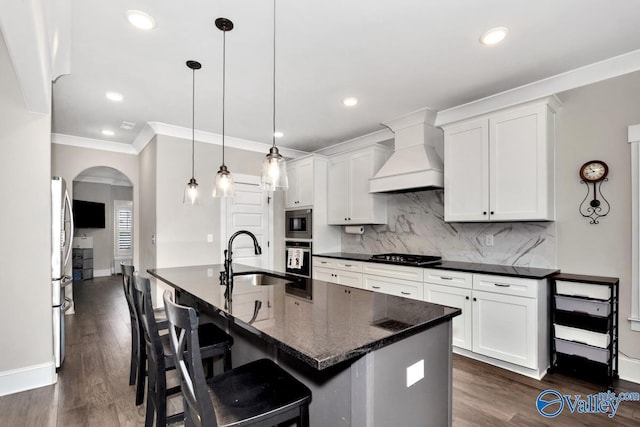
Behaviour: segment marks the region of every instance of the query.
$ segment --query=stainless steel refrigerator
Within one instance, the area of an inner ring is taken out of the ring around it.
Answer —
[[[56,368],[60,367],[64,359],[65,338],[64,333],[64,316],[70,300],[65,297],[65,286],[72,282],[72,278],[66,274],[66,266],[69,260],[72,248],[73,228],[73,218],[70,198],[68,194],[65,180],[60,177],[53,177],[51,181],[52,235],[51,268],[52,290],[53,332],[53,348]]]

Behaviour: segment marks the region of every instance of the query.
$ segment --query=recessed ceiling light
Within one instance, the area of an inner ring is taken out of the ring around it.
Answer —
[[[281,138],[285,135],[281,132],[279,131],[275,131],[277,132],[274,132],[274,137],[279,138]]]
[[[104,129],[100,132],[104,135],[107,136],[114,136],[114,131],[106,129]]]
[[[344,105],[349,107],[357,105],[358,101],[358,99],[354,97],[348,97],[342,100]]]
[[[110,92],[106,92],[105,96],[110,100],[115,102],[119,102],[123,100],[123,96],[121,93],[109,91]]]
[[[127,18],[130,23],[138,29],[147,30],[153,29],[155,26],[155,21],[153,17],[144,12],[137,10],[128,10],[126,13]]]
[[[480,42],[485,45],[494,45],[504,40],[508,33],[509,33],[509,29],[505,27],[496,27],[488,30],[482,34],[480,38]]]

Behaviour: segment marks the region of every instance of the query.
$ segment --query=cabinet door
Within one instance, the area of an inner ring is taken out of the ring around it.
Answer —
[[[285,208],[293,208],[299,206],[300,192],[299,178],[300,170],[297,164],[288,164],[287,167],[287,171],[289,187],[286,192],[285,199]]]
[[[445,221],[488,221],[490,216],[489,201],[489,140],[488,121],[484,119],[466,122],[454,127],[445,129],[444,142],[444,158],[445,166],[444,171]]]
[[[328,210],[327,212],[329,224],[338,225],[348,224],[349,210],[350,210],[349,203],[349,157],[346,155],[331,158],[328,174]]]
[[[298,192],[298,202],[297,206],[312,206],[314,201],[313,186],[314,173],[313,166],[313,158],[307,158],[300,161],[297,166]]]
[[[373,160],[371,152],[362,152],[350,156],[349,186],[350,194],[350,208],[348,217],[350,223],[360,224],[363,223],[371,223],[373,214],[373,205],[371,195],[369,192],[369,179],[371,175],[372,164]]]
[[[547,161],[546,106],[535,106],[498,115],[490,119],[490,189],[490,208],[493,212],[492,219],[500,221],[511,220],[524,220],[549,219],[547,209],[547,186],[548,178]]]
[[[537,352],[537,328],[536,299],[479,291],[473,291],[472,313],[473,317],[473,343],[472,347],[474,352],[532,369],[538,369]]]
[[[470,350],[472,350],[472,315],[471,290],[428,283],[424,284],[425,301],[462,309],[462,314],[454,318],[452,324],[452,340],[454,346]]]
[[[318,280],[334,283],[338,283],[338,279],[336,273],[336,271],[331,269],[319,267],[314,267],[313,272],[313,279]]]

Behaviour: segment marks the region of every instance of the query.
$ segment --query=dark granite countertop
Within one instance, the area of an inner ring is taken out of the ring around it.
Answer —
[[[255,271],[270,271],[234,263],[234,280],[233,299],[230,305],[225,302],[224,293],[226,288],[219,284],[219,274],[224,266],[217,265],[152,269],[148,270],[151,275],[179,290],[188,293],[219,313],[316,369],[321,370],[393,343],[446,321],[460,314],[460,309],[373,292],[310,279],[302,287],[311,288],[307,293],[288,285],[255,286],[235,275]],[[262,302],[259,314],[253,322],[255,304],[258,300]],[[281,276],[285,273],[270,272]]]
[[[422,266],[426,268],[449,270],[476,273],[497,275],[512,276],[535,279],[542,279],[547,278],[559,272],[559,269],[551,269],[520,266],[514,266],[490,264],[463,262],[442,260],[440,263]],[[385,261],[371,260],[371,254],[363,254],[336,252],[334,253],[317,253],[312,255],[331,258],[351,260],[356,261],[385,263]]]

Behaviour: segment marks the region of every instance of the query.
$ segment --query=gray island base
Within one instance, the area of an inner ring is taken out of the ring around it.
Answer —
[[[232,353],[233,365],[237,366],[262,357],[274,360],[307,385],[313,394],[310,410],[311,427],[356,426],[377,427],[400,426],[407,427],[450,426],[452,389],[451,319],[461,313],[459,309],[352,288],[316,280],[309,280],[293,286],[281,284],[257,286],[241,277],[247,273],[266,270],[234,264],[235,280],[231,303],[224,298],[225,287],[219,285],[218,278],[223,265],[149,269],[151,275],[174,288],[178,302],[196,307],[201,315],[227,329],[235,339]]]

